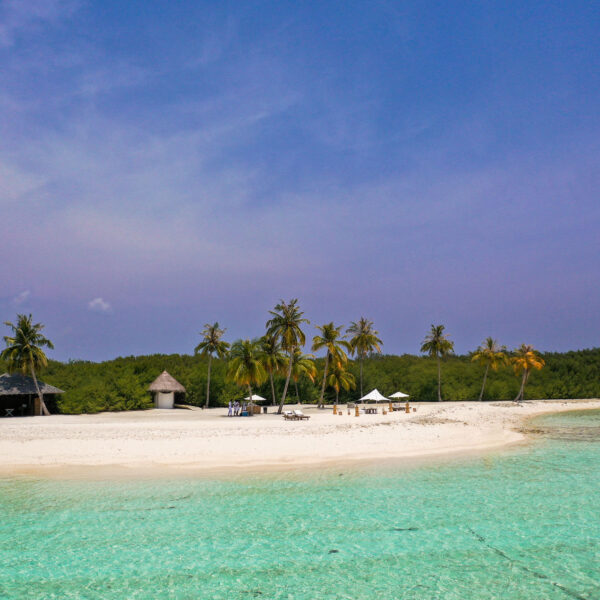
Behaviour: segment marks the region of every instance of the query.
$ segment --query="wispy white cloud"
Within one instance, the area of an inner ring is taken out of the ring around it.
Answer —
[[[76,11],[80,4],[79,0],[6,0],[0,4],[0,46],[11,46],[21,34],[34,32],[40,27],[49,24],[53,24],[72,15]]]
[[[112,311],[112,308],[109,302],[105,301],[102,297],[98,297],[91,300],[88,304],[88,309],[95,312],[108,313]]]
[[[26,303],[29,298],[30,298],[31,294],[30,290],[24,290],[15,296],[12,301],[14,306],[20,306]]]

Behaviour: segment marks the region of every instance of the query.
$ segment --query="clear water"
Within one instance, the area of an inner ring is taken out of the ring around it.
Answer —
[[[374,472],[331,471],[309,476],[266,476],[232,480],[195,480],[122,482],[0,480],[0,598],[209,599],[368,599],[372,598],[459,599],[600,599],[600,411],[547,417],[536,424],[546,433],[533,447],[499,456],[408,470],[390,468]]]

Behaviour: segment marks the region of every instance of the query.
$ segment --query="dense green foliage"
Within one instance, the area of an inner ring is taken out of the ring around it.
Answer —
[[[152,355],[137,357],[127,357],[99,363],[76,360],[65,364],[50,360],[40,379],[67,391],[58,402],[58,410],[67,413],[77,413],[151,408],[152,400],[147,390],[148,385],[165,369],[187,388],[186,403],[200,405],[205,401],[207,370],[207,357],[180,355]],[[532,372],[525,393],[525,398],[579,398],[600,397],[600,348],[589,350],[542,354],[547,365],[540,371]],[[410,355],[373,355],[364,360],[364,386],[366,392],[376,387],[385,395],[399,390],[410,394],[414,400],[436,401],[437,373],[435,359]],[[449,356],[442,361],[444,399],[452,400],[476,400],[479,395],[484,369],[466,356]],[[231,399],[241,399],[248,392],[226,379],[227,363],[221,359],[213,359],[211,382],[211,406],[225,405]],[[502,367],[496,372],[490,371],[483,400],[514,399],[519,389],[520,380],[509,367]],[[317,403],[321,380],[318,376],[313,383],[303,376],[298,383],[300,398],[304,403]],[[340,391],[340,402],[358,399],[358,390],[344,391]],[[270,383],[266,382],[252,392],[271,398]],[[284,379],[281,374],[275,377],[275,391],[279,399],[283,390]],[[350,361],[347,369],[359,380],[359,366],[357,361]],[[326,401],[330,404],[335,397],[334,389],[326,388]],[[288,398],[288,402],[296,402],[294,389]],[[0,372],[6,371],[6,363],[0,363]],[[324,361],[319,359],[316,365],[322,370]]]

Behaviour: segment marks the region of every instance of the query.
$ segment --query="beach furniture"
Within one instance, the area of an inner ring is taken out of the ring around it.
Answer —
[[[390,396],[390,398],[399,399],[406,399],[405,412],[408,413],[410,412],[409,401],[409,395],[401,392],[396,392]],[[397,409],[400,410],[400,408]]]
[[[376,389],[375,389],[358,400],[361,402],[369,401],[376,402],[389,402],[389,399],[384,396]]]
[[[295,415],[297,419],[303,420],[307,420],[311,417],[307,415],[306,415],[300,410],[294,410],[294,415]]]
[[[287,420],[298,420],[295,414],[291,411],[284,411],[283,414],[284,419]]]

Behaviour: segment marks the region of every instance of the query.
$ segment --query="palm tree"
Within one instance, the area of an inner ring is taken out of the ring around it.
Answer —
[[[515,373],[518,376],[522,372],[521,386],[518,394],[514,401],[516,402],[524,400],[524,389],[532,369],[540,370],[544,367],[545,363],[544,359],[537,353],[532,345],[523,344],[514,351],[515,355],[511,359]]]
[[[302,324],[310,322],[306,319],[302,317],[304,313],[298,308],[297,299],[293,299],[288,303],[282,300],[275,306],[273,311],[268,311],[273,317],[266,322],[267,336],[280,341],[282,349],[288,354],[288,369],[282,397],[279,406],[278,413],[281,414],[285,400],[289,384],[293,362],[294,351],[305,344],[305,335],[301,328]]]
[[[328,377],[327,382],[330,387],[333,387],[336,392],[336,407],[339,402],[339,392],[342,388],[348,391],[355,388],[356,384],[354,375],[345,369],[345,365],[339,362],[335,363],[330,372]]]
[[[472,361],[476,362],[485,367],[483,381],[478,401],[482,400],[488,374],[490,367],[494,371],[498,371],[498,367],[507,363],[506,346],[500,346],[497,341],[491,337],[487,337],[485,341],[479,346],[472,357]]]
[[[213,354],[220,358],[225,357],[229,348],[229,344],[221,339],[226,330],[220,328],[217,321],[213,325],[207,324],[204,325],[204,330],[201,332],[202,340],[195,349],[195,354],[200,354],[208,357],[208,371],[207,378],[206,399],[205,408],[209,408],[211,367]]]
[[[317,328],[322,334],[313,337],[312,351],[317,351],[323,348],[327,350],[325,358],[323,377],[319,402],[319,408],[323,407],[323,401],[329,365],[331,360],[341,363],[347,363],[347,356],[344,350],[351,351],[352,349],[350,343],[340,338],[343,326],[335,327],[333,321],[322,326],[317,326]]]
[[[381,352],[381,346],[383,343],[379,337],[379,333],[373,329],[373,322],[368,319],[361,317],[358,322],[352,322],[346,332],[352,336],[350,342],[352,354],[358,354],[360,365],[360,396],[363,397],[363,360],[368,354],[374,351]]]
[[[317,373],[317,369],[313,359],[313,355],[303,355],[298,347],[294,352],[292,360],[292,366],[291,377],[294,382],[297,400],[300,402],[298,387],[298,382],[302,377],[306,377],[313,383]]]
[[[276,404],[276,400],[274,384],[274,374],[281,372],[287,363],[286,357],[284,355],[281,350],[281,346],[277,340],[264,336],[260,339],[261,351],[261,356],[262,364],[269,376],[272,395],[272,400],[274,405]]]
[[[7,321],[3,323],[13,330],[13,336],[4,336],[4,340],[7,346],[0,355],[0,359],[5,360],[8,364],[9,373],[19,371],[24,374],[30,373],[33,379],[40,405],[41,412],[45,415],[50,414],[46,406],[38,384],[36,373],[40,371],[47,366],[48,360],[42,348],[43,346],[53,349],[54,347],[51,341],[44,337],[41,333],[44,327],[42,323],[32,324],[32,315],[17,314],[17,325]]]
[[[438,401],[442,402],[441,393],[441,370],[440,359],[454,351],[454,344],[444,333],[445,325],[431,325],[430,331],[424,340],[420,351],[427,354],[431,357],[435,357],[437,361],[438,373]]]
[[[233,344],[229,355],[230,359],[228,367],[228,377],[235,383],[240,386],[247,386],[250,402],[252,402],[252,385],[261,385],[267,379],[267,374],[261,361],[260,348],[258,340],[238,340]]]

